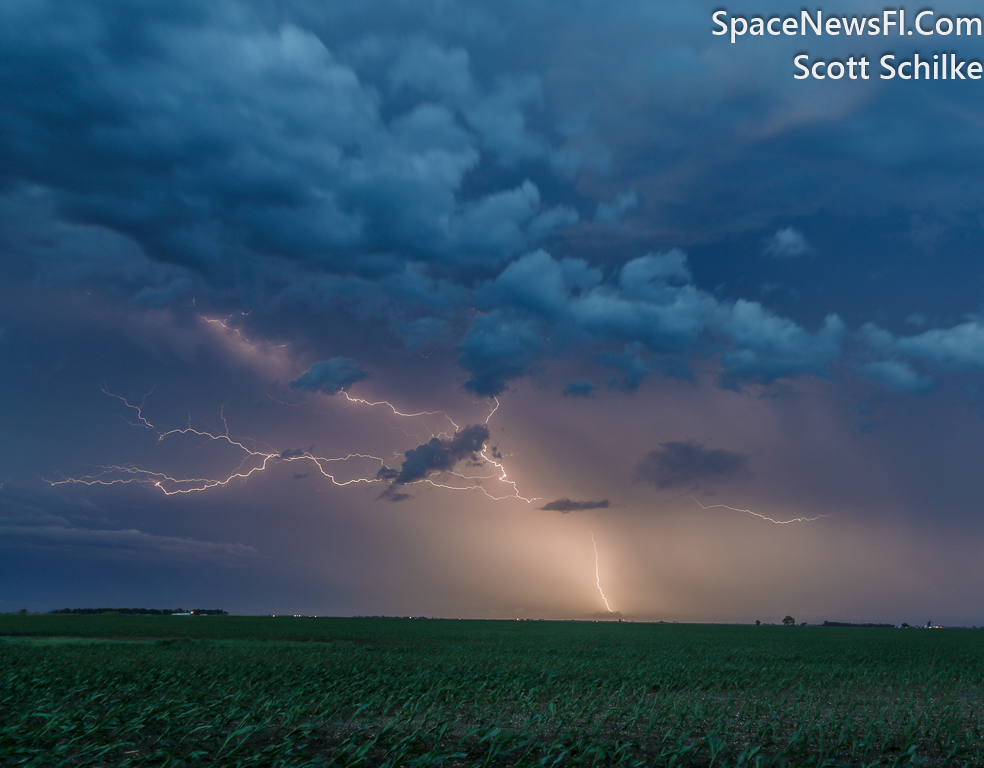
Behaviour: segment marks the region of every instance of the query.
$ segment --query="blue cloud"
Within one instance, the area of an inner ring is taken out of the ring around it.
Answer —
[[[860,370],[864,376],[872,380],[886,385],[898,391],[911,393],[926,392],[932,389],[934,383],[931,377],[919,376],[907,363],[888,360],[870,362],[860,366]]]
[[[808,253],[810,249],[803,234],[798,230],[790,226],[777,231],[766,246],[765,253],[775,258],[794,258]]]

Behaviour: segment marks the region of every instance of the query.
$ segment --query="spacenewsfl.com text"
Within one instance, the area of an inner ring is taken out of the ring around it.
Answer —
[[[800,11],[798,15],[751,16],[732,15],[724,8],[711,14],[713,36],[730,36],[731,44],[758,37],[804,37],[837,36],[906,38],[913,35],[925,37],[979,37],[984,33],[981,17],[944,14],[925,8],[916,13],[907,14],[904,8],[882,10],[877,14],[846,16],[827,14],[821,9]],[[808,52],[799,52],[793,58],[793,78],[799,80],[869,80],[876,71],[881,80],[980,80],[984,74],[984,65],[977,59],[965,59],[952,50],[925,55],[917,51],[907,56],[898,56],[889,50],[878,57],[877,70],[867,54],[854,54],[838,59],[813,58]]]

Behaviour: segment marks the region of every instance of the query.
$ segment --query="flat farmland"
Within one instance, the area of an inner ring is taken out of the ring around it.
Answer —
[[[918,630],[617,623],[255,617],[104,616],[0,615],[0,766],[763,766],[984,765],[984,631]]]

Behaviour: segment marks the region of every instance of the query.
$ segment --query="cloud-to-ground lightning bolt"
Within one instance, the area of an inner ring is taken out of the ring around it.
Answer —
[[[592,531],[591,534],[591,538],[594,550],[595,560],[596,584],[601,597],[605,604],[606,608],[609,612],[613,612],[605,595],[602,589],[600,582],[599,557],[597,546]]]
[[[771,523],[782,525],[800,522],[812,522],[832,515],[818,515],[814,517],[799,517],[786,520],[778,520],[748,509],[737,508],[722,504],[714,504],[705,506],[701,502],[691,495],[690,497],[703,509],[707,510],[715,508],[722,508],[738,512],[748,513]]]
[[[134,483],[156,488],[167,495],[198,492],[225,485],[237,479],[244,479],[265,470],[278,461],[300,461],[313,463],[320,474],[336,486],[345,486],[358,483],[384,483],[388,481],[377,472],[386,465],[384,459],[378,456],[354,452],[336,456],[320,456],[308,451],[277,451],[257,448],[254,440],[232,438],[224,410],[219,414],[226,431],[218,432],[195,428],[190,423],[185,427],[160,431],[143,415],[147,399],[154,389],[147,393],[138,405],[104,388],[105,394],[122,402],[125,407],[135,412],[141,424],[127,421],[135,426],[143,426],[157,432],[157,442],[162,442],[170,436],[193,435],[212,442],[222,442],[242,452],[242,460],[232,472],[219,477],[178,477],[128,464],[122,465],[98,466],[99,471],[90,475],[51,481],[52,485],[71,483],[90,485],[112,485]],[[488,446],[484,445],[478,455],[496,471],[492,474],[469,477],[455,470],[449,473],[472,482],[468,485],[451,485],[437,482],[426,476],[407,484],[425,483],[446,490],[478,490],[495,501],[514,498],[531,503],[538,499],[521,497],[514,481],[509,480],[502,464],[486,454]],[[451,438],[460,428],[444,411],[428,411],[417,413],[404,413],[387,401],[374,402],[352,397],[343,392],[349,402],[372,406],[385,405],[396,415],[407,419],[442,414],[454,428],[454,433],[445,431],[431,436]],[[377,465],[370,475],[340,481],[332,467],[365,459]],[[495,495],[481,485],[481,480],[496,480],[511,487],[512,492],[504,495]],[[499,406],[497,399],[486,422]]]

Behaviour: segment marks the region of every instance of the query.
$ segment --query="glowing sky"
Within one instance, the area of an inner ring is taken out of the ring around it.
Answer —
[[[91,606],[220,607],[234,612],[563,618],[608,614],[680,621],[909,621],[983,625],[984,295],[984,103],[979,82],[794,81],[792,57],[958,50],[963,59],[984,57],[982,39],[763,38],[732,43],[711,34],[713,3],[689,2],[144,2],[10,0],[0,11],[0,611]],[[826,12],[874,14],[882,9],[848,1]],[[781,7],[752,2],[742,13],[782,13]]]

